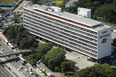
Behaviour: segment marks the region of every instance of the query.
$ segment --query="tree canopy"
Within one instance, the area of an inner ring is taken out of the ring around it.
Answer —
[[[60,66],[61,68],[61,72],[73,71],[71,70],[73,70],[75,66],[74,62],[70,60],[65,60],[67,61],[62,62]]]
[[[33,47],[34,47],[34,45],[36,38],[28,33],[30,32],[22,26],[14,25],[16,26],[9,26],[4,29],[3,33],[11,43],[13,43],[17,44],[18,47],[22,49]]]
[[[116,19],[115,18],[116,16],[112,16],[115,15],[116,15],[116,13],[113,9],[106,7],[100,7],[94,12],[94,16],[98,18],[99,16],[100,19],[105,21],[115,23]],[[101,17],[102,18],[100,18],[100,17]]]
[[[112,67],[111,67],[107,64],[95,64],[94,66],[90,67],[88,67],[79,71],[76,71],[73,77],[116,77],[115,71],[116,73],[116,68]]]
[[[116,19],[114,18],[116,18],[115,13],[116,15],[116,0],[80,0],[77,2],[75,2],[74,6],[68,7],[69,8],[64,8],[64,10],[72,13],[77,13],[77,8],[80,7],[91,9],[91,15],[93,16],[90,16],[94,19],[99,19],[101,22],[101,20],[107,22],[116,23]]]
[[[44,60],[43,61],[46,66],[48,66],[49,69],[54,70],[55,70],[55,67],[60,67],[60,64],[64,61],[65,57],[65,53],[66,54],[62,49],[58,48],[53,48],[49,51],[48,52],[44,57]]]
[[[53,46],[53,44],[51,43],[39,43],[38,48],[36,51],[39,53],[46,54],[48,50],[49,51]]]

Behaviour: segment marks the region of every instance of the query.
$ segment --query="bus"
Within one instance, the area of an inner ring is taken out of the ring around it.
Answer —
[[[19,59],[24,66],[26,64],[26,60],[21,57],[19,57]]]

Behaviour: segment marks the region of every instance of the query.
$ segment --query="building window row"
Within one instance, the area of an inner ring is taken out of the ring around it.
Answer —
[[[71,36],[71,34],[70,36],[76,39],[79,39],[74,36]],[[90,42],[82,39],[84,41],[88,43]],[[90,43],[96,46],[98,44]],[[40,23],[32,22],[34,23],[38,24]],[[63,31],[66,32],[66,31],[67,30]],[[49,25],[51,24],[46,24]],[[31,17],[30,19],[32,19]],[[29,21],[31,22],[33,21]],[[39,20],[38,22],[40,22]],[[81,40],[80,38],[79,40]],[[43,23],[43,22],[42,21],[42,23]],[[45,23],[44,22],[44,24],[45,24]],[[68,32],[67,31],[67,33],[68,33]],[[69,36],[69,35],[68,35],[68,36]]]
[[[63,37],[63,41],[65,41],[73,45],[75,45],[79,46],[79,45],[74,43],[73,41],[73,43],[68,40],[65,39],[64,36],[61,38],[61,35],[55,34],[56,33],[50,31],[47,33],[51,33],[56,35],[54,36],[57,37],[57,36],[60,37],[61,40]],[[47,31],[49,30],[45,29],[39,27],[33,24],[33,25],[37,27],[35,28],[38,30],[37,28],[41,28],[39,29]],[[92,48],[91,49],[84,47],[86,48],[82,47],[82,44],[81,47],[89,51],[92,51]],[[93,49],[97,50],[96,49],[96,48],[93,47]],[[29,24],[28,22],[27,24]],[[32,25],[31,23],[30,25]]]
[[[79,28],[79,30],[85,31],[92,34],[93,36],[93,34],[96,35],[97,35],[97,33],[93,31],[88,30],[77,26],[70,24],[70,25],[67,23],[53,18],[40,14],[35,12],[29,11],[27,11],[33,14],[34,13],[35,13],[40,16],[53,20],[67,25],[75,28]],[[25,11],[25,13],[26,13],[26,12]]]
[[[88,52],[78,48],[71,45],[67,43],[67,44],[63,42],[65,41],[61,41],[61,39],[58,40],[60,41],[56,40],[58,38],[54,39],[52,39],[56,37],[49,35],[49,38],[48,36],[48,34],[43,32],[37,31],[36,33],[34,29],[32,29],[32,26],[30,29],[34,30],[34,33],[38,34],[38,32],[41,33],[41,36],[44,36],[43,34],[47,35],[47,36],[44,37],[46,37],[51,39],[57,41],[61,43],[74,49],[79,49],[75,51],[77,51],[80,50],[81,52],[86,53],[92,56],[96,57],[97,55],[90,52]],[[28,25],[27,27],[29,27]],[[25,24],[25,26],[26,26],[26,25]],[[51,37],[52,38],[50,38],[50,37]]]
[[[60,21],[59,23],[53,20],[56,20],[52,18],[51,20],[50,17],[42,16],[38,15],[40,16],[37,15],[37,16],[34,14],[35,15],[31,14],[28,13],[30,15],[32,15],[32,16],[37,18],[37,17],[41,19],[48,21],[46,22],[51,22],[55,24],[57,24],[61,26],[63,26],[68,29],[74,31],[78,33],[78,32],[84,35],[86,35],[87,38],[89,36],[96,39],[98,37],[93,35],[86,33],[88,32],[83,32],[83,30],[75,28],[76,27],[72,27],[68,26],[71,24],[66,24],[66,25],[61,23]],[[85,29],[84,28],[84,30],[85,30]],[[81,30],[81,31],[80,32],[80,30]],[[27,13],[26,13],[26,14],[27,14]]]
[[[64,28],[65,31],[75,35],[77,35],[82,38],[85,38],[85,40],[89,40],[95,42],[96,42],[98,41],[94,39],[94,40],[90,38],[84,36],[70,31],[65,29]],[[38,23],[38,21],[44,23],[45,23],[47,22],[43,21],[45,22],[38,20],[34,19],[34,20],[36,20]],[[33,18],[31,16],[31,19],[33,19]],[[51,25],[50,22],[49,25]],[[54,25],[56,25],[55,23]],[[26,15],[26,17],[27,17],[27,16]],[[29,19],[29,16],[28,17]],[[48,24],[49,23],[47,23],[47,24]]]

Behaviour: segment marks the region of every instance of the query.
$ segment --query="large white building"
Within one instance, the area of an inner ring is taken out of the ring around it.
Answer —
[[[90,19],[85,18],[69,13],[65,12],[61,12],[61,9],[57,7],[52,7],[36,5],[30,5],[32,6],[27,6],[23,8],[23,23],[24,27],[28,29],[30,32],[31,33],[37,36],[45,39],[52,42],[62,46],[70,49],[88,56],[93,58],[98,59],[111,55],[111,28],[108,26],[104,25],[100,22]]]

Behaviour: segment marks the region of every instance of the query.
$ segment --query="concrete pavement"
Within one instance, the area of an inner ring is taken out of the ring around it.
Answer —
[[[66,52],[66,56],[65,54],[66,58],[66,59],[71,60],[75,62],[75,67],[76,65],[79,69],[83,69],[84,68],[93,66],[95,63],[96,62],[87,61],[87,56],[85,56],[81,54],[74,51],[71,52],[67,51]]]

